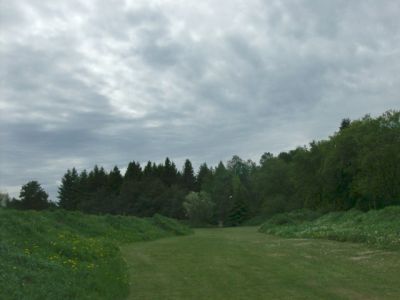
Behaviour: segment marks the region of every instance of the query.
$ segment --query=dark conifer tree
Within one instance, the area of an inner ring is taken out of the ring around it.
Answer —
[[[233,190],[232,196],[233,204],[232,208],[230,211],[228,218],[228,224],[230,225],[237,226],[247,219],[249,212],[248,197],[248,193],[245,187],[241,182],[239,176],[234,176],[232,184]]]
[[[196,191],[198,192],[202,190],[209,192],[211,192],[210,190],[212,183],[213,178],[213,173],[212,169],[209,169],[206,163],[202,163],[204,164],[201,164],[199,170],[197,174],[196,183]]]
[[[140,164],[134,161],[129,163],[126,171],[124,176],[124,180],[130,180],[137,181],[141,180],[142,176],[142,170]]]
[[[103,167],[99,168],[96,164],[94,168],[89,174],[88,177],[88,187],[91,192],[94,192],[106,186],[108,180],[107,175]]]
[[[79,198],[77,202],[77,209],[80,210],[82,209],[82,206],[84,206],[86,202],[87,203],[90,198],[90,194],[88,178],[88,174],[86,170],[83,170],[79,175],[78,193],[79,197],[78,195]]]
[[[147,178],[149,178],[153,176],[153,166],[151,161],[148,161],[143,171],[143,176]]]
[[[196,179],[194,175],[194,171],[192,165],[192,164],[189,159],[186,159],[183,169],[182,179],[183,187],[188,191],[194,191],[196,187]]]
[[[232,193],[232,182],[231,175],[226,168],[222,162],[220,162],[215,171],[213,183],[213,187],[211,196],[213,201],[216,205],[216,221],[225,223],[233,204]]]
[[[116,166],[115,166],[108,176],[108,189],[111,194],[115,195],[119,194],[120,189],[123,181],[123,178],[118,167]]]
[[[177,182],[178,176],[178,172],[176,166],[173,162],[172,163],[168,157],[167,157],[165,161],[165,163],[163,167],[162,177],[162,181],[169,187],[173,184],[176,184]]]
[[[61,185],[58,190],[59,206],[64,209],[69,210],[76,210],[77,208],[80,197],[79,177],[78,173],[74,167],[72,170],[67,170],[67,172],[62,179]]]

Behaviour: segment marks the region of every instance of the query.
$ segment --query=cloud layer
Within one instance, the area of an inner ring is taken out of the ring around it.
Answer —
[[[68,167],[91,168],[95,163],[110,168],[115,164],[123,168],[130,160],[147,161],[162,161],[167,155],[179,163],[188,157],[197,165],[204,161],[214,164],[235,154],[256,160],[266,151],[277,152],[303,145],[314,139],[325,138],[336,130],[342,117],[358,118],[369,112],[374,115],[400,107],[400,1],[312,1],[308,0],[266,1],[253,0],[189,1],[170,0],[166,1],[107,1],[103,0],[73,1],[16,0],[0,2],[1,115],[0,122],[0,189],[16,196],[21,185],[32,179],[39,180],[54,199],[58,182]]]

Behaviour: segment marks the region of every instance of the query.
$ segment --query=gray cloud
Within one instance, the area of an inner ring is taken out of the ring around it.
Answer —
[[[167,155],[180,163],[188,156],[197,165],[204,161],[214,164],[235,154],[256,160],[266,151],[279,152],[331,135],[343,117],[358,118],[367,113],[379,114],[388,109],[400,107],[400,29],[398,19],[400,4],[395,1],[341,1],[318,2],[308,0],[264,1],[260,0],[210,1],[60,1],[0,1],[0,88],[0,188],[16,196],[21,185],[32,179],[39,180],[55,200],[58,181],[68,167],[91,168],[95,163],[110,168],[115,164],[124,167],[131,160],[145,161],[149,160],[162,161]]]

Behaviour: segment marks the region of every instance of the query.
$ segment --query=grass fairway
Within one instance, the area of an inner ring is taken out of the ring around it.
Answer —
[[[373,249],[362,244],[344,243],[324,240],[304,239],[287,239],[258,233],[256,227],[241,227],[218,229],[199,229],[191,236],[167,238],[150,242],[140,242],[122,247],[124,257],[128,264],[130,276],[130,299],[214,299],[379,299],[400,299],[400,253]]]

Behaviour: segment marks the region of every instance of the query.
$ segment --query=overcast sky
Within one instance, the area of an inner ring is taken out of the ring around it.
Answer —
[[[33,0],[0,0],[0,57],[1,61],[0,120],[0,190],[17,197],[21,185],[30,180],[38,180],[55,201],[58,182],[68,168],[91,169],[96,163],[110,169],[115,164],[122,169],[132,160],[143,162],[150,160],[160,162],[168,156],[180,166],[185,158],[190,158],[196,166],[205,161],[212,165],[221,160],[226,161],[234,154],[257,161],[264,152],[278,153],[306,144],[315,139],[325,139],[335,131],[344,117],[359,118],[368,113],[376,117],[387,109],[400,109],[400,0],[279,1],[243,0],[194,1],[182,0],[144,1],[78,0],[55,1]]]

